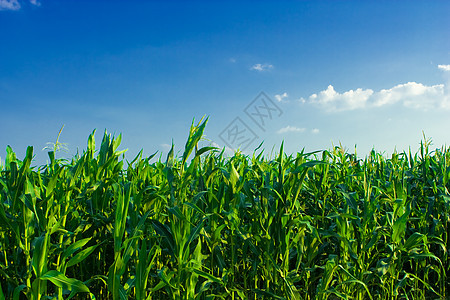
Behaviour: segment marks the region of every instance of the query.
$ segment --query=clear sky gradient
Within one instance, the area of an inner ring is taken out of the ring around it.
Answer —
[[[43,149],[47,142],[54,142],[61,126],[66,124],[59,140],[67,144],[69,151],[57,155],[67,157],[86,148],[88,135],[96,128],[98,144],[105,129],[110,133],[123,135],[121,149],[128,148],[127,157],[130,161],[142,147],[146,156],[158,151],[165,155],[173,139],[178,152],[183,148],[193,118],[209,117],[204,143],[252,152],[262,141],[267,153],[278,148],[284,139],[286,152],[311,151],[330,148],[341,143],[352,152],[356,148],[359,155],[364,156],[373,148],[388,154],[395,150],[417,150],[423,132],[433,139],[434,148],[450,144],[450,1],[160,1],[0,0],[0,101],[1,107],[0,156],[4,161],[6,145],[11,145],[21,160],[28,145],[35,146],[35,164],[44,164],[48,157]]]

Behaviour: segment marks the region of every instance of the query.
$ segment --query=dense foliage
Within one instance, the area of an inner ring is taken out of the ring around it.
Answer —
[[[117,151],[121,139],[104,134],[99,151],[95,150],[94,132],[89,138],[87,150],[70,161],[59,160],[49,151],[50,163],[40,168],[30,167],[34,151],[30,146],[23,161],[18,160],[9,146],[0,178],[0,298],[16,299],[83,298],[110,299],[365,299],[417,299],[450,297],[448,237],[450,202],[449,186],[450,154],[447,149],[429,151],[429,142],[423,141],[418,154],[396,153],[389,159],[374,151],[362,160],[338,147],[328,151],[287,155],[281,150],[274,158],[265,157],[263,151],[248,156],[238,153],[228,159],[217,149],[210,147],[196,148],[206,126],[204,122],[192,125],[182,158],[175,157],[172,148],[165,162],[160,159],[153,163],[139,155],[125,166],[122,153]]]

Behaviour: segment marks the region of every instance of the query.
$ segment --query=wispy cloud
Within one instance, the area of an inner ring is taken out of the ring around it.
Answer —
[[[288,126],[282,128],[277,131],[278,134],[281,134],[289,132],[303,132],[307,129],[303,128],[301,128],[288,125]]]
[[[261,64],[257,63],[259,64],[255,64],[249,69],[252,70],[258,71],[260,72],[267,71],[273,68],[273,65],[265,63],[266,64]]]
[[[18,0],[0,0],[0,10],[19,10],[21,7],[20,2],[19,4]]]
[[[236,63],[236,59],[232,57],[230,59],[229,57],[229,62],[232,63]]]
[[[169,151],[171,149],[172,145],[164,143],[159,145],[161,146],[161,148],[166,151]]]
[[[20,0],[0,0],[0,11],[3,10],[20,10],[22,6],[21,5],[19,1]],[[30,4],[37,6],[39,6],[42,4],[37,0],[29,0]]]
[[[311,133],[316,134],[317,134],[321,131],[317,128],[313,128],[311,131]]]
[[[277,94],[276,93],[275,98],[278,102],[282,102],[286,97],[287,99],[288,95],[285,91],[283,94]]]

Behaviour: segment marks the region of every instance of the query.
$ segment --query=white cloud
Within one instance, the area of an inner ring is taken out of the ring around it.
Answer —
[[[319,129],[315,128],[314,127],[311,131],[311,133],[316,134],[317,134],[321,131]]]
[[[438,68],[445,71],[450,71],[450,65],[438,65]]]
[[[409,82],[405,84],[400,84],[388,89],[383,89],[377,92],[370,89],[363,90],[359,88],[355,90],[350,90],[343,93],[336,92],[333,86],[329,85],[327,89],[322,91],[317,94],[312,94],[307,100],[301,99],[302,100],[320,107],[328,112],[333,112],[346,111],[374,107],[378,107],[400,103],[406,107],[425,110],[435,108],[441,108],[450,109],[450,98],[443,84],[428,86],[414,82]]]
[[[290,132],[303,132],[307,129],[303,128],[300,128],[288,125],[289,126],[284,127],[277,131],[278,135],[279,134]]]
[[[405,84],[400,84],[388,89],[383,89],[373,95],[373,106],[378,107],[393,104],[398,102],[402,102],[404,106],[419,109],[427,109],[435,107],[443,107],[445,100],[444,85],[442,84],[430,86],[426,86],[420,83],[413,82],[409,82]]]
[[[3,10],[17,10],[21,9],[21,5],[19,2],[19,0],[0,0],[0,11]],[[37,6],[39,6],[42,4],[37,0],[29,0],[30,4]]]
[[[300,98],[300,103],[310,103],[318,106],[328,112],[335,112],[353,110],[358,109],[380,107],[388,105],[399,104],[409,108],[425,110],[432,109],[450,109],[450,80],[445,84],[439,84],[427,86],[421,83],[411,82],[400,84],[388,89],[383,89],[376,92],[370,89],[362,89],[350,90],[343,93],[336,92],[333,86],[329,85],[327,89],[322,91],[317,94],[313,94],[306,99]],[[438,65],[438,68],[445,71],[450,71],[450,65]]]
[[[254,65],[249,69],[251,70],[260,71],[258,72],[266,71],[273,68],[273,65],[265,63],[266,64],[259,64],[259,63]]]
[[[352,110],[360,108],[363,108],[370,97],[373,93],[373,90],[369,89],[364,90],[360,88],[342,93],[335,92],[333,85],[329,85],[327,89],[322,91],[317,94],[313,94],[308,98],[309,102],[322,107],[327,111],[337,111]]]
[[[0,0],[0,10],[18,10],[22,7],[21,6],[18,1],[19,0]]]
[[[275,99],[279,102],[280,102],[284,101],[282,100],[288,97],[288,95],[285,91],[283,94],[279,94],[275,95]]]
[[[232,63],[236,63],[236,59],[232,57],[232,58],[229,59],[229,62]]]

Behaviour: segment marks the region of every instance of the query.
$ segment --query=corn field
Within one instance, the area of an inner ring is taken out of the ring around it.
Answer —
[[[5,163],[0,168],[0,299],[343,299],[444,299],[450,297],[450,263],[448,255],[450,213],[450,150],[443,148],[431,152],[429,140],[422,141],[418,153],[394,153],[390,159],[374,151],[362,160],[340,147],[309,153],[285,154],[282,146],[273,158],[257,148],[251,156],[237,152],[228,158],[220,148],[198,146],[208,120],[192,124],[182,157],[175,156],[173,145],[166,159],[160,158],[151,163],[153,156],[143,157],[141,152],[130,163],[118,149],[122,138],[105,133],[97,151],[93,132],[88,139],[87,149],[70,160],[57,159],[51,150],[48,165],[32,168],[33,148],[28,146],[24,160],[19,160],[8,145]]]

